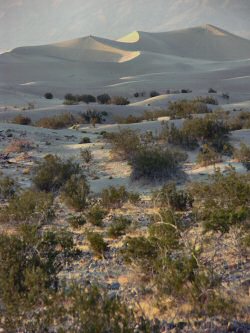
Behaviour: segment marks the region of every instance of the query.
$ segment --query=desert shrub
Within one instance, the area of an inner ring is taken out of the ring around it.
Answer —
[[[170,127],[168,123],[167,123],[163,125],[160,135],[161,138],[165,139],[168,144],[179,146],[188,149],[193,149],[197,147],[198,145],[198,140],[195,135],[195,134],[189,131],[184,131],[183,129],[179,129],[173,124],[172,123]]]
[[[135,205],[139,203],[138,202],[140,201],[140,194],[136,192],[129,192],[128,194],[128,198],[130,203]]]
[[[99,111],[89,109],[85,112],[79,113],[79,117],[81,122],[86,123],[94,124],[98,123],[102,123],[104,121],[104,117],[108,115],[104,112],[97,112]]]
[[[157,248],[156,244],[149,239],[141,236],[142,237],[129,237],[125,239],[122,251],[122,255],[125,261],[125,262],[130,264],[135,263],[142,267],[142,269],[146,271],[144,272],[148,272],[153,268],[152,264],[157,257]]]
[[[194,100],[196,101],[207,104],[214,105],[218,105],[218,103],[219,105],[218,100],[211,96],[201,97],[202,96],[198,97]]]
[[[67,206],[68,206],[75,209],[75,210],[80,211],[87,207],[87,201],[90,189],[85,177],[86,176],[73,174],[66,182],[64,186],[62,188],[62,197]]]
[[[217,152],[210,146],[206,144],[204,145],[203,145],[199,152],[197,156],[196,162],[200,165],[202,166],[206,166],[218,163],[222,161],[221,155]]]
[[[230,99],[230,95],[227,93],[222,93],[222,98],[228,100]]]
[[[57,156],[53,155],[46,155],[43,160],[38,166],[34,168],[33,182],[36,187],[37,188],[42,191],[48,191],[46,192],[52,191],[54,192],[59,190],[60,188],[72,175],[80,173],[80,168],[78,164],[73,162],[70,160],[64,161]]]
[[[31,141],[23,139],[15,139],[5,148],[5,152],[8,153],[17,153],[26,152],[32,150],[34,147]]]
[[[111,104],[120,105],[128,105],[130,103],[128,99],[124,97],[120,96],[116,96],[112,97],[110,102]]]
[[[236,159],[243,164],[244,167],[248,170],[250,170],[250,147],[242,143],[241,142],[240,148],[235,150],[234,154],[234,158]]]
[[[191,119],[185,121],[182,128],[182,132],[184,136],[191,136],[193,137],[202,144],[211,144],[211,146],[219,152],[221,151],[225,143],[227,143],[229,131],[228,127],[223,120],[222,120],[216,115],[208,115],[203,118],[199,118]]]
[[[101,198],[103,207],[110,209],[115,208],[120,208],[129,198],[129,194],[124,186],[117,187],[111,186],[107,188],[102,190],[101,194]]]
[[[195,100],[183,100],[172,102],[169,103],[168,109],[169,117],[170,115],[171,119],[186,118],[190,118],[192,114],[199,114],[210,113],[211,111],[207,106],[203,100],[199,100],[197,99]]]
[[[115,217],[112,221],[108,229],[108,236],[114,238],[120,237],[121,236],[125,234],[127,229],[131,223],[131,220],[128,219],[122,216],[118,217]]]
[[[54,332],[65,332],[65,327],[67,327],[67,333],[76,333],[75,326],[78,332],[91,333],[133,333],[137,323],[133,311],[123,304],[119,298],[115,297],[111,298],[105,290],[99,289],[95,286],[80,286],[76,284],[68,286],[67,291],[61,291],[54,296],[47,306],[40,309],[39,314],[40,318],[27,319],[28,322],[33,322],[30,327],[35,328],[36,332],[49,331],[50,327],[56,325],[57,330]],[[141,320],[148,326],[148,321],[143,318]],[[149,333],[149,329],[142,331],[146,333]],[[67,303],[67,307],[63,306]]]
[[[117,133],[106,133],[105,135],[105,139],[106,139],[111,143],[112,147],[112,151],[116,157],[123,159],[127,159],[132,157],[134,153],[138,150],[141,145],[140,139],[138,135],[135,131],[128,129],[123,129],[125,130],[121,130]]]
[[[165,179],[169,179],[177,175],[180,171],[180,166],[179,161],[180,155],[169,149],[149,148],[142,148],[135,153],[133,157],[129,162],[132,168],[131,179],[137,180],[143,178],[152,181],[156,181]]]
[[[101,227],[103,223],[103,220],[107,214],[107,211],[101,206],[97,204],[93,206],[92,206],[87,213],[87,221],[93,225],[96,226]]]
[[[107,244],[104,240],[102,236],[98,233],[94,232],[88,232],[87,235],[87,239],[89,243],[91,248],[94,252],[96,255],[100,256],[104,255],[105,251],[108,249]]]
[[[77,98],[75,98],[77,97],[70,93],[67,93],[64,97],[65,100],[68,101],[73,101],[78,102]]]
[[[91,143],[91,141],[89,137],[84,137],[80,140],[79,144],[84,144]]]
[[[250,215],[249,201],[250,195],[250,190],[249,175],[238,175],[234,169],[229,169],[226,175],[223,175],[218,169],[212,177],[209,183],[192,183],[190,190],[195,199],[194,203],[200,220],[203,222],[204,230],[206,231],[211,231],[225,233],[229,232],[231,227],[238,224],[243,225]]]
[[[15,194],[18,188],[18,186],[14,180],[14,179],[11,178],[7,176],[5,177],[0,174],[0,198],[4,199],[8,199],[12,198]]]
[[[150,96],[151,98],[156,97],[160,95],[160,93],[154,90],[150,92]]]
[[[95,103],[96,102],[96,98],[92,95],[86,94],[88,95],[80,95],[78,99],[80,102],[83,102],[87,104],[91,103]]]
[[[73,125],[77,122],[77,120],[72,114],[68,113],[65,113],[63,114],[51,117],[46,117],[42,118],[35,123],[36,126],[39,127],[53,129],[61,129],[69,127]]]
[[[67,221],[68,221],[68,222],[72,228],[77,229],[83,226],[86,222],[86,220],[84,216],[80,215],[81,216],[73,216],[69,217]]]
[[[104,94],[97,96],[97,100],[99,104],[109,104],[111,100],[111,97],[107,94]]]
[[[150,282],[156,287],[160,298],[164,295],[168,295],[176,305],[178,300],[188,302],[196,313],[200,314],[207,310],[208,306],[220,290],[220,279],[211,268],[208,264],[206,265],[201,261],[202,252],[202,248],[196,249],[187,247],[182,241],[179,223],[179,221],[170,211],[161,211],[154,223],[150,226],[148,237],[135,237],[126,239],[122,251],[123,257],[127,263],[139,268],[143,277],[141,281],[147,284]]]
[[[156,203],[162,207],[167,207],[174,210],[180,211],[184,211],[191,208],[194,200],[192,196],[188,191],[182,190],[177,190],[176,185],[176,183],[172,182],[170,182],[162,187],[159,191],[157,191],[153,194],[153,198]]]
[[[121,117],[119,116],[115,117],[116,122],[120,124],[127,124],[138,123],[142,121],[143,120],[141,116],[136,116],[130,115],[126,117]]]
[[[20,114],[16,116],[12,119],[12,123],[22,125],[27,125],[31,124],[31,119],[28,117],[21,114]]]
[[[242,111],[235,117],[233,117],[227,120],[227,123],[231,131],[233,131],[243,129],[249,129],[250,127],[250,113]]]
[[[66,100],[68,99],[64,100],[63,104],[66,105],[77,105],[80,103],[78,101],[74,100]]]
[[[53,97],[54,97],[52,93],[48,92],[44,94],[44,97],[47,99],[53,99]]]
[[[93,159],[93,154],[90,149],[83,149],[85,150],[81,150],[80,155],[82,159],[83,159],[86,164],[89,164]]]
[[[35,192],[32,190],[25,190],[19,194],[12,197],[9,201],[8,205],[2,208],[0,211],[1,220],[6,222],[10,221],[21,222],[30,221],[34,220],[41,223],[51,220],[54,216],[53,203],[53,195],[42,192]]]
[[[24,225],[18,233],[14,235],[0,234],[0,258],[1,262],[0,269],[0,292],[1,302],[5,306],[1,310],[1,314],[5,313],[7,320],[4,325],[19,324],[20,328],[23,323],[19,316],[22,316],[25,311],[30,312],[33,306],[41,306],[41,302],[45,301],[45,293],[49,290],[52,292],[56,291],[58,284],[57,274],[60,272],[67,257],[71,256],[73,249],[73,241],[71,235],[64,231],[58,232],[51,231],[41,232],[36,226]]]

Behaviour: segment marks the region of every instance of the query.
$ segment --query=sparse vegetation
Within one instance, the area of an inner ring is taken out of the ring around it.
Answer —
[[[69,127],[77,123],[77,119],[71,114],[69,113],[65,113],[63,114],[51,117],[46,117],[42,118],[35,123],[36,126],[39,127],[53,129],[61,129]]]
[[[91,141],[89,137],[84,137],[80,140],[79,144],[86,144],[91,143]]]
[[[50,100],[54,98],[53,94],[49,92],[45,93],[44,96],[45,98]]]
[[[104,240],[102,236],[98,233],[94,232],[88,232],[87,237],[87,239],[89,243],[91,248],[94,252],[95,254],[99,256],[103,256],[105,252],[106,250],[107,252],[107,244]]]
[[[238,160],[241,164],[242,163],[245,168],[249,171],[250,169],[250,147],[242,143],[241,142],[240,148],[235,150],[234,153],[234,158]]]
[[[33,182],[36,187],[40,190],[49,192],[50,191],[54,192],[58,191],[63,184],[74,175],[80,174],[80,168],[78,164],[71,161],[70,160],[64,161],[60,158],[54,155],[47,155],[39,165],[34,169],[34,173]]]
[[[8,203],[8,205],[1,208],[0,213],[0,217],[2,222],[14,221],[15,222],[28,222],[34,220],[38,223],[42,223],[46,222],[50,220],[54,217],[53,202],[53,195],[41,192],[35,192],[32,190],[25,190],[19,194],[12,196]]]
[[[128,105],[130,103],[128,99],[124,97],[120,96],[116,96],[112,97],[110,102],[111,104],[120,105]]]
[[[18,115],[12,119],[12,123],[18,124],[21,125],[30,125],[31,123],[31,119],[28,117],[21,114],[19,115]]]
[[[110,209],[114,208],[118,208],[122,206],[129,198],[129,192],[127,192],[126,188],[123,186],[118,187],[110,186],[102,191],[101,194],[102,205],[106,208]]]
[[[111,97],[107,94],[104,94],[97,96],[97,102],[100,104],[110,104],[111,100]]]
[[[127,229],[130,226],[131,222],[132,221],[122,216],[119,217],[115,217],[112,221],[109,227],[108,232],[108,236],[112,238],[116,238],[121,236],[125,234]]]
[[[68,217],[68,222],[72,228],[77,229],[81,228],[82,226],[86,224],[86,220],[84,216],[80,215],[81,216],[73,216],[75,215]]]
[[[101,227],[103,223],[103,220],[107,214],[107,212],[103,207],[98,204],[96,204],[90,208],[87,214],[87,221],[93,225],[96,226]]]
[[[70,207],[78,211],[81,211],[86,208],[87,204],[87,200],[89,193],[89,186],[87,182],[85,177],[83,175],[79,175],[73,174],[66,182],[62,189],[62,197],[65,203]]]
[[[129,163],[131,164],[132,169],[132,173],[131,177],[135,180],[142,179],[146,179],[152,181],[156,181],[160,180],[169,179],[177,175],[180,171],[180,166],[179,162],[186,159],[186,155],[181,154],[177,154],[173,151],[169,149],[164,150],[156,148],[144,148],[135,153],[135,154]]]
[[[204,166],[213,165],[222,161],[221,155],[214,149],[210,146],[206,144],[202,146],[196,160],[197,162],[200,166]]]
[[[15,180],[7,176],[4,176],[0,175],[0,198],[4,199],[8,199],[13,198],[16,193],[18,189],[18,185],[16,184]]]

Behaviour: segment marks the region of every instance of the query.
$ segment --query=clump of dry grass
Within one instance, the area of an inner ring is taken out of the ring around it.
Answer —
[[[5,153],[17,153],[26,152],[31,150],[35,147],[34,146],[31,141],[23,139],[14,139],[5,149]]]

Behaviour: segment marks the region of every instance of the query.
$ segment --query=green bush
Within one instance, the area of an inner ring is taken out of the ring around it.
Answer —
[[[240,148],[235,150],[234,154],[234,158],[238,160],[241,164],[242,163],[245,168],[249,171],[250,169],[250,148],[246,145],[242,143],[241,142]]]
[[[170,182],[162,187],[160,190],[155,192],[153,196],[153,198],[157,204],[158,204],[162,207],[167,207],[176,210],[180,211],[184,211],[191,208],[194,200],[193,199],[192,195],[188,192],[184,190],[177,190],[176,185],[174,182]]]
[[[88,95],[88,94],[86,95],[80,95],[78,99],[80,101],[78,102],[83,102],[87,104],[91,103],[95,103],[96,102],[96,98],[92,95]]]
[[[152,181],[156,181],[165,179],[169,179],[177,175],[180,171],[180,160],[186,159],[186,155],[177,154],[173,151],[169,149],[149,148],[144,148],[139,150],[134,154],[133,158],[129,162],[132,168],[131,178],[135,180],[146,179]]]
[[[107,94],[104,94],[97,96],[97,100],[99,104],[110,104],[111,100],[111,97]]]
[[[15,181],[11,178],[7,176],[5,177],[0,174],[0,197],[3,199],[8,199],[12,198],[15,194],[18,188],[18,187]]]
[[[196,160],[199,165],[203,166],[207,166],[212,165],[218,163],[222,161],[221,155],[214,150],[213,148],[208,145],[204,144],[197,156],[197,158]]]
[[[168,110],[169,115],[172,119],[185,118],[190,118],[192,114],[199,114],[210,113],[211,111],[206,105],[207,100],[200,98],[201,99],[191,100],[183,100],[172,102],[169,103]]]
[[[12,119],[12,123],[22,125],[30,125],[31,123],[31,119],[29,117],[25,116],[24,116],[21,114],[16,116]]]
[[[91,143],[91,141],[89,137],[84,137],[80,140],[79,144],[84,144]]]
[[[86,220],[84,216],[80,215],[81,216],[72,216],[68,218],[68,222],[72,228],[77,229],[83,226],[86,222]]]
[[[51,231],[41,232],[37,227],[29,225],[24,225],[16,235],[0,234],[0,258],[1,262],[0,269],[0,287],[1,303],[4,304],[4,309],[1,309],[1,316],[5,311],[6,319],[13,316],[13,321],[7,321],[4,325],[20,323],[19,316],[22,316],[25,311],[30,312],[33,306],[41,306],[41,302],[45,301],[45,296],[46,290],[55,291],[58,285],[58,279],[57,275],[61,270],[66,259],[73,254],[73,240],[70,234],[64,231],[58,232]]]
[[[87,207],[87,201],[90,189],[85,177],[86,176],[80,175],[76,175],[74,174],[67,180],[65,184],[62,188],[62,197],[67,206],[68,206],[75,209],[75,210],[80,211]]]
[[[110,209],[114,208],[118,208],[122,207],[123,204],[128,201],[129,197],[129,193],[127,192],[125,187],[123,186],[117,187],[111,186],[101,191],[101,199],[103,207]]]
[[[19,222],[32,221],[34,220],[41,223],[46,222],[54,217],[53,202],[53,195],[42,192],[38,192],[31,190],[26,190],[17,195],[11,198],[7,206],[1,208],[0,212],[1,220],[4,221],[12,221]]]
[[[178,129],[172,124],[170,128],[168,124],[163,126],[161,137],[165,139],[169,144],[178,145],[183,147],[192,149],[196,148],[200,144],[208,144],[214,148],[217,152],[221,152],[225,149],[225,145],[228,145],[228,141],[229,129],[228,125],[217,115],[207,115],[203,118],[197,118],[185,120],[183,124],[182,128]]]
[[[122,159],[127,159],[132,157],[133,155],[141,146],[140,138],[136,132],[129,129],[123,129],[125,130],[121,130],[117,133],[106,133],[104,137],[106,139],[111,143],[112,147],[112,151],[115,156]]]
[[[210,231],[225,233],[229,232],[230,228],[235,225],[243,225],[250,215],[250,184],[248,175],[238,175],[234,169],[229,169],[226,175],[223,175],[218,169],[211,178],[210,183],[193,183],[190,188],[190,190],[195,199],[194,203],[197,210],[197,214],[199,218],[203,223],[205,232]]]
[[[114,238],[116,238],[125,234],[127,229],[130,226],[131,222],[132,221],[124,217],[120,216],[121,217],[115,217],[112,221],[108,229],[108,236]]]
[[[103,220],[107,214],[107,211],[103,209],[99,204],[92,206],[89,210],[87,214],[87,221],[95,226],[97,226],[101,227],[103,223]]]
[[[78,164],[73,162],[70,160],[64,161],[57,156],[53,155],[46,155],[43,160],[34,170],[33,182],[36,187],[37,188],[42,191],[47,191],[47,192],[51,191],[55,192],[59,190],[60,188],[72,175],[80,173],[80,168]]]
[[[47,99],[53,99],[53,97],[54,97],[52,93],[48,92],[44,94],[44,97]]]
[[[100,256],[104,255],[105,251],[108,249],[107,244],[104,240],[102,236],[98,233],[94,232],[89,232],[87,235],[87,239],[89,243],[91,248],[94,252],[96,255]]]

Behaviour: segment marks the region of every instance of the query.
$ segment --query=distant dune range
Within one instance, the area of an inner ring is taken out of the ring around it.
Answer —
[[[92,93],[109,92],[113,94],[129,94],[137,90],[162,89],[160,90],[185,88],[196,89],[205,89],[211,87],[227,91],[237,91],[246,92],[250,90],[250,40],[242,38],[211,25],[204,26],[169,32],[151,33],[136,31],[116,41],[92,36],[67,41],[48,45],[20,47],[0,55],[0,89],[16,92],[22,92],[40,95],[47,91],[51,91],[61,97],[67,92],[78,93]]]

